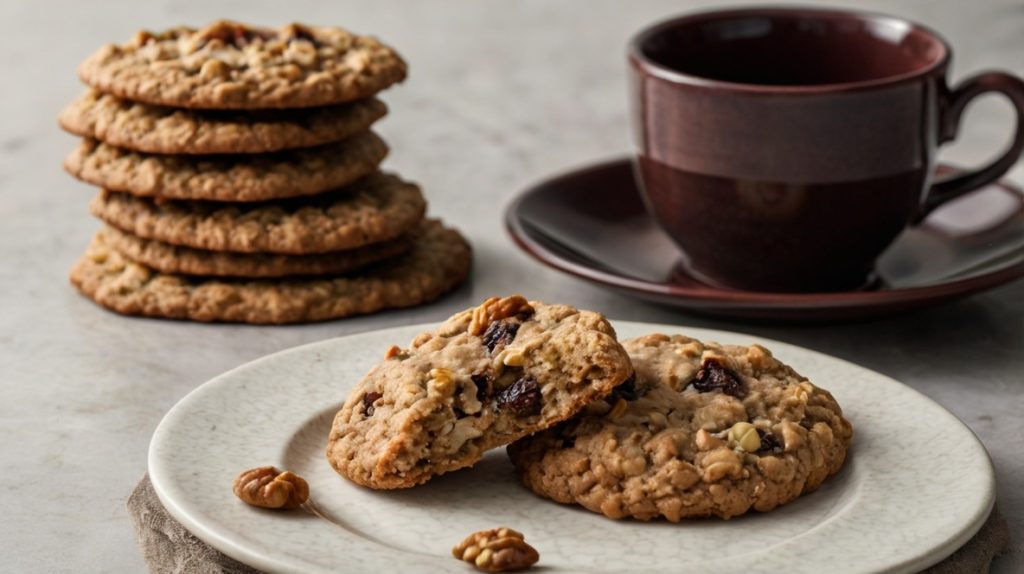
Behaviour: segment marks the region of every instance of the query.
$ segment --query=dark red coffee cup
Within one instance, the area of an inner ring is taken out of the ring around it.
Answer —
[[[637,175],[650,212],[681,249],[687,270],[706,281],[747,290],[805,292],[855,289],[868,283],[875,260],[900,232],[939,205],[1000,177],[1018,160],[1024,147],[1024,81],[1003,72],[985,72],[950,88],[945,81],[952,51],[947,43],[930,29],[895,17],[847,11],[800,8],[754,8],[700,13],[672,19],[640,32],[630,44],[633,118],[638,140]],[[1011,147],[988,166],[933,183],[937,146],[954,139],[962,112],[971,99],[988,91],[1005,94],[1017,110],[1016,132]]]

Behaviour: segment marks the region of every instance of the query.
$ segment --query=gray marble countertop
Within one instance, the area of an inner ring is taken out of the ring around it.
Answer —
[[[1024,572],[1024,281],[929,310],[870,322],[823,327],[766,326],[706,319],[628,299],[544,268],[517,250],[503,230],[501,209],[523,186],[560,170],[630,152],[623,49],[629,34],[655,19],[698,6],[696,1],[523,1],[241,2],[234,0],[128,2],[8,1],[0,7],[0,39],[4,84],[0,94],[0,212],[2,216],[0,346],[2,460],[0,546],[5,570],[17,572],[137,572],[144,569],[123,504],[145,469],[149,437],[165,411],[209,377],[270,352],[334,336],[442,318],[491,294],[514,292],[602,311],[611,317],[745,331],[826,352],[889,375],[936,399],[969,425],[989,449],[998,475],[999,502],[1014,531],[1013,553],[998,560],[996,572]],[[128,39],[136,29],[204,23],[219,16],[269,24],[296,20],[339,24],[381,36],[407,56],[412,70],[407,83],[384,94],[393,111],[379,130],[394,148],[387,165],[424,185],[433,211],[461,227],[472,241],[477,257],[472,282],[431,307],[321,324],[277,328],[199,324],[127,318],[103,311],[69,287],[66,274],[98,225],[86,210],[91,190],[63,173],[59,163],[75,142],[56,128],[55,115],[82,89],[73,70],[79,61],[104,42]],[[874,0],[860,6],[910,17],[940,30],[955,48],[953,80],[985,68],[1005,68],[1024,75],[1024,5],[1019,0],[979,2]],[[990,97],[969,109],[960,141],[942,152],[942,159],[964,165],[982,163],[1007,141],[1013,117],[1006,103]],[[939,444],[921,444],[938,456],[956,458]],[[1024,169],[1019,162],[1009,178],[1024,184]]]

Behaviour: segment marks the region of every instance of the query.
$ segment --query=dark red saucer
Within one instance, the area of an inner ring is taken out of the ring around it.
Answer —
[[[544,181],[520,194],[507,209],[505,221],[508,231],[522,249],[546,265],[626,294],[701,313],[740,318],[807,321],[864,318],[930,305],[975,293],[1024,277],[1024,195],[1006,182],[987,186],[937,209],[920,226],[906,230],[877,262],[875,279],[862,290],[824,293],[772,293],[734,290],[701,283],[682,268],[678,249],[648,215],[635,184],[631,159],[619,159],[582,169]],[[940,177],[954,169],[943,165],[938,171]]]

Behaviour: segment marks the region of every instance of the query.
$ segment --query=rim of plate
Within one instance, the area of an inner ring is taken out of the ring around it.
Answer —
[[[252,541],[236,530],[224,530],[205,515],[210,509],[193,507],[188,498],[188,489],[179,484],[173,465],[162,458],[161,452],[177,433],[191,431],[180,426],[195,410],[201,410],[208,397],[239,390],[237,377],[244,377],[246,371],[298,355],[310,354],[355,340],[372,337],[402,340],[411,339],[416,333],[436,327],[435,322],[365,332],[306,344],[270,354],[241,365],[211,379],[190,392],[169,410],[158,425],[151,440],[148,453],[148,471],[155,491],[169,513],[197,537],[228,556],[259,569],[275,572],[329,572],[328,566],[304,561],[302,557]],[[961,439],[981,453],[975,472],[979,486],[971,500],[960,505],[968,507],[969,515],[959,514],[959,526],[925,541],[915,541],[917,546],[900,559],[885,566],[886,572],[914,572],[939,562],[968,541],[981,527],[995,503],[995,476],[990,458],[982,443],[968,426],[931,398],[896,380],[851,362],[797,345],[740,332],[665,324],[613,320],[618,332],[680,332],[706,340],[744,341],[765,345],[776,355],[803,354],[832,367],[856,371],[875,379],[872,384],[892,385],[908,397],[933,410],[933,415],[943,418],[930,427],[945,426],[962,434]],[[455,565],[451,558],[399,550],[362,536],[357,530],[343,537],[364,551],[374,553],[387,552],[388,567],[414,567],[418,571],[446,571]],[[794,539],[810,535],[821,526],[834,521],[831,517]],[[310,405],[309,416],[314,418],[326,405]],[[335,389],[344,390],[356,381],[342,381],[334,384]],[[280,440],[268,439],[275,443],[287,444],[292,436],[281,436]],[[223,487],[225,498],[235,502],[226,483]],[[863,503],[859,491],[851,505]],[[856,448],[858,423],[853,419],[855,431],[854,444]],[[339,394],[335,403],[339,403],[345,398]],[[856,456],[863,457],[870,455],[862,451]],[[273,399],[264,395],[261,400]]]

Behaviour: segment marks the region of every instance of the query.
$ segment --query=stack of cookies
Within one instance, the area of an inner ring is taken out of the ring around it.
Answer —
[[[425,303],[456,287],[469,275],[472,251],[459,233],[425,216],[426,202],[418,186],[378,169],[389,148],[369,127],[388,111],[375,94],[406,77],[406,64],[394,50],[369,37],[355,35],[340,28],[290,25],[277,31],[221,21],[200,30],[179,27],[159,34],[140,32],[129,44],[105,46],[80,65],[79,76],[91,89],[61,113],[60,126],[84,139],[63,165],[73,176],[102,188],[91,204],[91,212],[105,223],[71,273],[72,284],[96,302],[120,313],[206,321],[281,323],[323,320]]]

